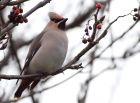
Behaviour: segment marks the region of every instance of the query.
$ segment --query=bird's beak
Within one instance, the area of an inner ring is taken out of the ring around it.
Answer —
[[[65,23],[68,19],[69,18],[64,18],[61,22]]]
[[[68,19],[69,18],[65,18],[59,22],[58,27],[59,28],[63,30],[65,30],[65,24]]]

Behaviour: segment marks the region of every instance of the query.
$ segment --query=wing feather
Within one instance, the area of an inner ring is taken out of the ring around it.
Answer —
[[[43,31],[41,34],[36,37],[35,38],[32,42],[30,47],[29,50],[28,54],[25,61],[25,64],[20,74],[21,76],[24,71],[24,75],[25,73],[26,75],[25,71],[26,72],[31,60],[32,60],[33,57],[39,49],[41,45],[41,42],[40,41],[44,33]],[[19,80],[19,78],[16,83],[17,84]]]

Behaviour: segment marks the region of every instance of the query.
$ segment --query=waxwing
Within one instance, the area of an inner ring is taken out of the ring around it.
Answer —
[[[68,40],[65,31],[65,24],[68,19],[61,16],[53,12],[50,12],[48,13],[50,20],[49,22],[43,31],[32,41],[27,57],[25,61],[25,64],[23,68],[24,72],[21,74],[24,75],[38,73],[52,73],[57,71],[62,65],[65,59],[68,47]],[[22,94],[22,93],[26,88],[30,87],[31,90],[37,85],[41,78],[38,77],[36,78],[22,79],[18,88],[15,93],[14,97],[17,98],[19,98]]]

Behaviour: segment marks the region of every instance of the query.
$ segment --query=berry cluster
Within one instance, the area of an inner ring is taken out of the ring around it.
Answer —
[[[90,27],[88,23],[85,30],[85,35],[83,37],[82,41],[85,45],[87,42],[92,42],[93,41],[89,34],[89,30],[93,30],[92,29],[91,25]]]
[[[14,24],[19,23],[23,23],[23,22],[27,23],[28,21],[26,17],[25,19],[22,15],[23,11],[23,9],[17,6],[13,6],[12,10],[8,16],[10,22],[12,22]]]
[[[140,15],[137,8],[133,8],[135,9],[133,10],[135,13],[133,16],[133,20],[136,21],[140,19]]]
[[[85,45],[88,41],[89,43],[93,42],[94,38],[91,38],[93,37],[89,35],[89,30],[92,30],[92,27],[89,25],[90,19],[87,24],[85,29],[85,33],[82,39],[82,41]],[[100,19],[100,20],[95,21],[95,28],[94,29],[98,30],[96,29],[100,30],[102,27],[102,21],[104,20],[105,16],[102,16]],[[96,5],[95,5],[97,10],[99,10],[104,6],[100,3],[96,3]],[[95,14],[97,18],[98,13],[98,11],[97,14]],[[93,27],[94,27],[94,26],[93,25]],[[94,31],[94,30],[93,29],[93,31]]]
[[[92,42],[93,41],[89,34],[89,30],[92,30],[92,28],[88,23],[85,30],[85,35],[83,37],[82,41],[85,45],[87,42]],[[101,29],[102,28],[102,24],[101,23],[97,23],[96,25],[96,29]]]

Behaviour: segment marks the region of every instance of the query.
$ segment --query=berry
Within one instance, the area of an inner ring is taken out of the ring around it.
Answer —
[[[87,39],[83,38],[82,42],[85,44],[87,43]]]
[[[138,19],[134,16],[133,15],[133,20],[136,21]]]
[[[16,22],[23,23],[24,19],[23,21],[23,16],[22,15],[18,15],[18,21]]]
[[[89,35],[89,32],[86,32],[86,35]]]
[[[136,8],[134,8],[134,12],[137,12],[139,10]]]
[[[101,27],[103,26],[99,23],[100,24],[97,24],[96,28],[99,29],[103,28]]]
[[[12,9],[15,10],[18,8],[15,6],[14,5]]]
[[[15,15],[19,15],[20,11],[21,10],[17,9],[14,11]]]
[[[90,36],[87,40],[88,42],[92,42],[92,38]]]
[[[14,18],[13,22],[14,22],[18,23],[20,18],[18,17],[20,16],[18,16]]]
[[[19,9],[20,13],[23,13],[23,9],[21,8]]]
[[[96,3],[96,7],[97,9],[101,9],[102,8],[102,4],[100,3]]]
[[[139,14],[137,13],[133,15],[136,17],[139,17]]]
[[[92,30],[92,28],[93,27],[89,26],[89,30]]]
[[[86,27],[85,32],[88,32],[88,29]]]
[[[28,21],[28,19],[27,18],[23,18],[23,20],[26,24]]]
[[[19,23],[23,23],[23,19],[21,19],[20,18]]]
[[[14,23],[12,24],[23,23],[23,22],[27,23],[29,21],[25,18],[22,17],[24,16],[20,13],[23,13],[23,9],[17,6],[13,6],[13,8],[11,9],[13,9],[8,16],[10,22]]]

